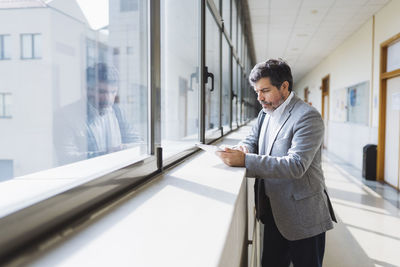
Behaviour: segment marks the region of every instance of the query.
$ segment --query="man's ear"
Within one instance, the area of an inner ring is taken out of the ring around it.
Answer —
[[[280,91],[282,91],[290,93],[289,90],[289,83],[288,81],[284,81],[281,85],[280,87]]]

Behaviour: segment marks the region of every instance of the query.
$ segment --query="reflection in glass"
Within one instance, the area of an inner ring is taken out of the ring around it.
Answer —
[[[237,51],[237,20],[238,22],[237,14],[236,1],[234,0],[232,0],[232,36],[232,43],[235,50]]]
[[[43,170],[125,149],[130,147],[133,156],[146,154],[147,118],[147,40],[146,16],[147,1],[135,1],[137,9],[121,12],[120,0],[102,0],[97,1],[79,0],[75,1],[64,1],[62,6],[58,1],[47,1],[42,8],[28,8],[37,5],[36,1],[16,1],[2,4],[12,4],[13,8],[1,10],[2,25],[13,25],[12,31],[7,32],[12,55],[16,55],[17,59],[1,63],[2,80],[0,91],[8,92],[14,97],[5,101],[5,107],[13,107],[12,118],[0,121],[0,128],[8,130],[0,132],[0,159],[6,159],[13,162],[13,176],[15,177]]]
[[[198,142],[199,114],[199,69],[198,54],[199,50],[198,41],[198,4],[196,1],[178,0],[166,0],[161,2],[161,119],[161,129],[163,153],[164,158],[182,151]]]
[[[230,14],[231,4],[231,0],[223,0],[222,3],[222,17],[224,21],[224,26],[226,29],[227,34],[228,32],[228,36],[231,36],[231,19]]]
[[[208,78],[208,82],[206,85],[206,110],[205,114],[206,130],[215,129],[219,129],[220,99],[220,52],[219,45],[220,35],[220,31],[209,9],[207,9],[206,16],[206,65],[208,68],[208,72],[211,72],[214,76],[214,81],[210,78]],[[212,91],[212,82],[214,82],[214,88]]]
[[[238,99],[238,88],[237,69],[237,63],[234,57],[232,57],[232,80],[233,84],[232,89],[232,93],[233,97],[232,98],[232,128],[236,128],[238,125],[238,118],[237,113],[238,107],[237,109]]]
[[[222,72],[223,70],[222,77],[223,81],[222,88],[222,124],[224,128],[224,134],[228,129],[229,131],[230,115],[230,106],[231,96],[230,91],[231,87],[230,66],[231,52],[230,47],[227,40],[223,36],[223,45],[222,50],[223,48],[222,63],[223,61],[222,68]]]
[[[11,39],[10,35],[0,35],[0,60],[6,59],[10,59],[11,57],[11,46],[10,39]]]

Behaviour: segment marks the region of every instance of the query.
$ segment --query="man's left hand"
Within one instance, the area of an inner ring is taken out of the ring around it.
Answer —
[[[226,165],[233,167],[244,167],[245,165],[245,153],[239,150],[225,148],[225,151],[216,152],[217,156],[219,156]]]

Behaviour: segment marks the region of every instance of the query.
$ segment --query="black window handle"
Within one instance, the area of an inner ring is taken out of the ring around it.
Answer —
[[[237,100],[237,95],[235,94],[233,90],[231,91],[232,95],[232,99],[231,99],[232,101],[235,97]]]
[[[208,78],[210,77],[212,81],[211,87],[210,91],[213,91],[214,89],[214,74],[210,72],[208,72],[208,68],[206,65],[204,68],[204,83],[208,84],[206,83],[208,83]]]

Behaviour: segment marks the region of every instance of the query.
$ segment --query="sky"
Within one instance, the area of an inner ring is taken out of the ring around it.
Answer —
[[[86,18],[89,23],[90,27],[95,30],[99,29],[109,24],[109,0],[76,0],[82,11],[86,17]]]

